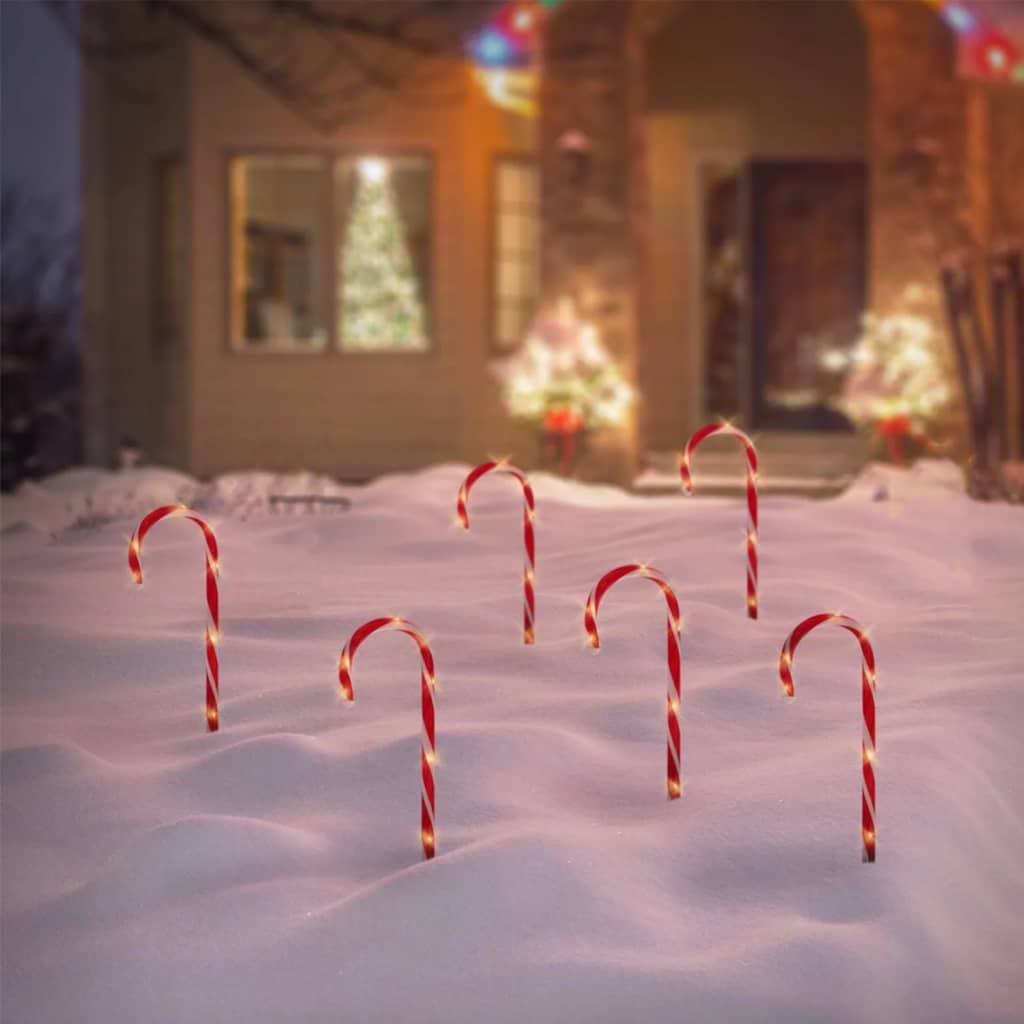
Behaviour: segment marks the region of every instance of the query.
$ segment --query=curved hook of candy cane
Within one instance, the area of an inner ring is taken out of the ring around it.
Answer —
[[[728,423],[706,425],[695,432],[688,441],[680,457],[679,470],[684,493],[689,494],[693,493],[693,485],[690,464],[694,452],[704,439],[719,433],[735,437],[742,443],[745,452],[747,469],[746,475],[748,516],[748,524],[746,536],[747,566],[747,616],[755,620],[758,616],[758,559],[757,550],[758,528],[758,494],[757,490],[758,464],[755,446],[749,437],[742,431]]]
[[[523,588],[524,596],[523,640],[526,645],[535,644],[535,592],[534,587],[536,554],[533,522],[536,514],[534,493],[528,478],[524,472],[502,460],[491,460],[475,467],[467,476],[460,488],[457,497],[457,515],[460,526],[465,530],[469,529],[468,501],[471,489],[480,478],[493,471],[514,477],[521,485],[524,501],[524,512],[523,523],[524,545]]]
[[[679,722],[679,712],[681,701],[681,624],[679,603],[674,592],[664,575],[654,568],[643,564],[627,564],[611,570],[600,579],[589,595],[584,613],[584,624],[589,643],[595,650],[601,648],[597,624],[597,616],[601,601],[610,588],[618,581],[631,576],[647,579],[659,587],[665,597],[668,609],[667,626],[667,659],[669,679],[666,709],[668,734],[667,745],[667,795],[670,800],[681,796],[681,734]]]
[[[355,630],[344,646],[339,658],[338,677],[344,700],[354,702],[354,692],[351,675],[352,661],[357,650],[368,637],[379,630],[392,630],[406,634],[416,642],[421,658],[421,699],[422,721],[421,758],[421,841],[424,859],[433,859],[436,850],[434,765],[436,761],[435,710],[434,692],[436,687],[434,660],[428,641],[421,630],[409,620],[397,617],[383,617],[370,620]]]
[[[876,735],[876,707],[875,700],[877,680],[874,652],[865,630],[855,619],[837,612],[825,612],[810,616],[797,625],[785,640],[780,653],[779,666],[779,678],[787,697],[792,698],[796,695],[791,667],[797,646],[806,635],[823,623],[831,622],[849,631],[857,639],[862,655],[862,833],[864,862],[875,862],[877,839],[875,819],[876,803],[876,789],[875,766],[877,746]]]
[[[183,505],[160,506],[141,519],[129,543],[128,558],[129,569],[136,583],[141,585],[143,581],[141,555],[143,540],[150,529],[164,518],[182,518],[194,522],[201,530],[206,544],[205,575],[206,595],[209,617],[206,635],[206,715],[208,731],[217,731],[219,726],[219,663],[216,648],[220,638],[218,577],[220,569],[218,546],[213,532],[209,525],[191,509]]]

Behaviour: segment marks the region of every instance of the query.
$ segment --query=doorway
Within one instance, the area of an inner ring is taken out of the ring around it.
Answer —
[[[865,301],[866,59],[863,27],[853,3],[780,0],[769,4],[719,0],[714,3],[682,4],[651,40],[648,53],[650,224],[644,367],[649,449],[669,449],[703,421],[723,415],[751,428],[811,432],[848,428],[831,403],[841,383],[839,353],[853,341]]]

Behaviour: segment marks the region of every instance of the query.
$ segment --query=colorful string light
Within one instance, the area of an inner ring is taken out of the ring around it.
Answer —
[[[513,0],[498,9],[487,24],[468,40],[467,51],[475,67],[475,75],[494,105],[523,117],[536,117],[540,72],[540,36],[544,17],[560,0]]]
[[[1001,81],[1024,81],[1024,54],[1009,36],[991,23],[981,14],[960,0],[930,0],[932,6],[937,8],[941,17],[957,34],[961,69],[965,73],[980,77]]]

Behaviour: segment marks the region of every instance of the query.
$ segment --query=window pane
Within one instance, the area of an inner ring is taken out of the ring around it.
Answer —
[[[507,159],[498,164],[495,179],[495,224],[493,336],[496,347],[504,351],[518,346],[525,338],[539,291],[540,266],[539,253],[539,172],[536,164],[522,159]]]
[[[522,178],[520,165],[516,162],[505,162],[499,166],[498,173],[499,177],[498,188],[501,205],[507,206],[511,204],[516,204],[520,201],[521,191],[521,182]]]
[[[417,156],[386,157],[368,156],[338,160],[335,173],[339,252],[337,262],[338,339],[343,351],[421,351],[429,348],[430,326],[429,308],[431,257],[431,166],[428,158]]]
[[[498,291],[500,299],[519,299],[528,294],[526,286],[526,272],[524,267],[517,262],[509,261],[504,261],[499,264]]]
[[[514,212],[506,212],[501,215],[499,225],[500,248],[503,254],[508,253],[516,253],[524,247],[524,223],[525,219],[521,214]]]
[[[532,214],[521,219],[520,233],[521,249],[525,252],[535,251],[538,247],[539,223],[538,211],[534,210]]]
[[[520,307],[516,305],[502,306],[498,310],[498,336],[501,342],[509,347],[513,347],[521,343],[525,338],[525,327]]]
[[[231,170],[232,238],[232,321],[235,344],[246,348],[312,350],[325,347],[327,339],[328,279],[327,233],[325,229],[325,163],[317,156],[248,156],[234,159]]]

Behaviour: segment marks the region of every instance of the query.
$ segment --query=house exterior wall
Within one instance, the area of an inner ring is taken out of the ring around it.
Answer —
[[[189,468],[201,475],[254,466],[282,469],[302,467],[355,479],[446,460],[477,459],[493,449],[532,453],[531,441],[516,432],[501,411],[496,382],[490,373],[492,163],[498,154],[523,151],[524,140],[513,132],[508,118],[486,100],[461,61],[438,61],[432,79],[459,99],[445,104],[410,103],[401,95],[385,96],[366,117],[348,122],[330,137],[317,132],[252,81],[235,64],[202,41],[190,43],[188,92],[192,251],[190,328],[191,354],[189,389],[192,399]],[[347,154],[421,152],[432,159],[432,349],[425,353],[271,353],[232,350],[229,340],[228,161],[232,154],[288,151]]]
[[[536,126],[504,114],[488,101],[461,60],[438,62],[434,79],[451,86],[454,102],[426,106],[396,92],[330,135],[317,133],[208,43],[167,30],[168,46],[131,71],[131,88],[123,89],[117,65],[89,72],[84,143],[86,329],[90,338],[89,453],[104,462],[122,434],[137,436],[152,459],[203,475],[255,465],[284,469],[302,466],[352,479],[452,459],[507,452],[527,467],[536,462],[537,439],[505,416],[490,369],[494,160],[500,155],[535,154],[541,164],[545,295],[573,295],[642,389],[638,420],[602,439],[584,474],[628,482],[641,450],[677,446],[701,413],[701,369],[693,310],[694,253],[684,225],[696,223],[692,196],[677,171],[696,151],[754,155],[866,156],[869,166],[869,286],[871,307],[885,313],[911,281],[932,286],[934,319],[944,323],[935,280],[941,256],[966,244],[977,251],[1024,233],[1024,191],[1019,187],[1024,143],[1024,89],[966,82],[953,74],[953,40],[932,7],[898,0],[850,0],[864,34],[864,53],[826,51],[810,77],[830,85],[802,106],[759,56],[741,24],[719,26],[719,52],[692,23],[673,43],[673,24],[728,21],[732,4],[575,0],[555,8],[545,31],[541,112]],[[228,164],[231,154],[269,152],[357,153],[421,150],[433,158],[433,349],[427,354],[294,354],[233,351],[230,344]],[[174,153],[185,159],[187,260],[182,337],[172,346],[154,346],[154,166]],[[573,130],[585,133],[590,148],[587,174],[574,179],[562,143]],[[136,5],[104,5],[113,38],[132,35]],[[811,4],[818,17],[837,17],[838,4]],[[711,58],[727,68],[714,93]],[[737,115],[736,104],[755,95],[751,110]],[[866,90],[867,119],[853,113]],[[791,5],[769,5],[772,18]]]
[[[131,61],[89,64],[85,78],[86,130],[83,134],[83,256],[87,456],[94,462],[109,463],[121,438],[130,435],[154,461],[181,466],[187,459],[188,403],[185,367],[187,350],[185,337],[160,345],[155,324],[156,217],[155,184],[159,161],[183,156],[188,141],[184,102],[185,42],[173,27],[149,20],[141,27],[145,14],[132,5],[106,5],[104,25],[111,47],[129,46],[142,32],[160,47]]]
[[[545,30],[540,120],[543,229],[543,292],[548,299],[573,298],[582,317],[597,326],[603,341],[635,384],[639,376],[638,347],[642,238],[646,217],[642,129],[643,93],[643,8],[624,0],[575,0],[556,11]],[[591,439],[591,459],[580,467],[584,476],[596,475],[625,484],[634,479],[639,445],[637,416],[632,413],[626,423]],[[576,171],[565,142],[573,133],[585,137],[587,148],[580,171]]]

